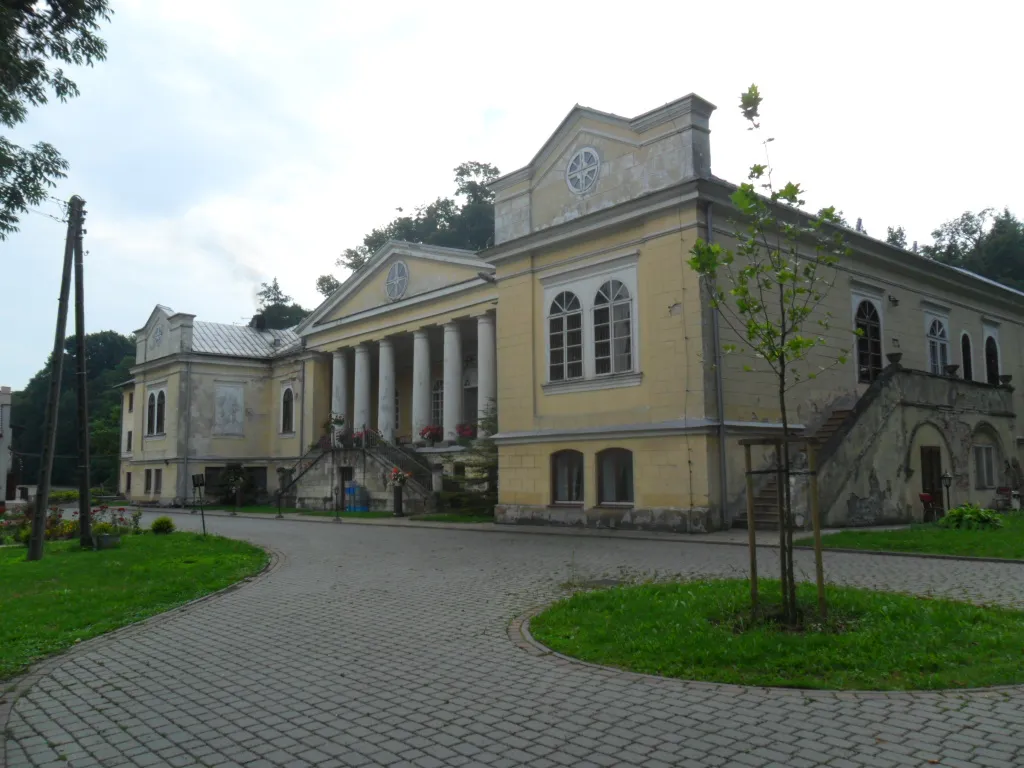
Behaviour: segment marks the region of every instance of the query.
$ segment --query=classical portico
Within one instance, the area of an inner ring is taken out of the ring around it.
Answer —
[[[487,310],[479,315],[454,318],[443,323],[432,324],[353,345],[340,346],[332,350],[331,410],[356,432],[369,428],[377,431],[389,442],[420,442],[423,428],[429,426],[441,427],[443,441],[455,442],[461,428],[476,426],[496,397],[495,313]]]

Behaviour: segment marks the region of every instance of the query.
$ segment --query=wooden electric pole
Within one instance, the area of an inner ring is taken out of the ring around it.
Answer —
[[[78,473],[79,487],[79,522],[80,542],[82,547],[92,547],[90,483],[90,455],[88,425],[87,372],[85,329],[83,246],[84,201],[76,197],[79,202],[78,222],[74,243],[76,354],[77,412],[77,441],[79,461]]]
[[[28,560],[41,560],[43,555],[45,528],[51,482],[64,354],[64,348],[74,246],[81,229],[81,212],[85,201],[73,195],[69,202],[69,215],[56,329],[51,362],[50,384],[44,422],[44,441],[39,483],[28,551]]]

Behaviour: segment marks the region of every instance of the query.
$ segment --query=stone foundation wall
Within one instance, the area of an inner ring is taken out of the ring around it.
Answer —
[[[496,505],[495,512],[495,522],[501,524],[516,524],[549,525],[630,530],[668,531],[682,533],[705,533],[711,530],[711,510],[707,506],[689,509],[669,508],[638,509],[559,507],[512,505]]]

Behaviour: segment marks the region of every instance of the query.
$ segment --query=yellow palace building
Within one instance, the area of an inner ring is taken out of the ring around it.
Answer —
[[[287,331],[209,323],[158,305],[140,330],[134,380],[125,386],[122,487],[136,501],[188,504],[192,474],[204,473],[209,481],[231,464],[241,465],[256,486],[302,504],[340,504],[344,486],[358,486],[370,506],[387,507],[384,474],[396,465],[413,474],[406,493],[414,508],[429,506],[446,473],[460,472],[458,436],[467,435],[492,403],[498,413],[499,489],[496,521],[702,531],[730,526],[746,510],[742,437],[778,434],[781,425],[773,378],[747,358],[721,353],[732,340],[687,262],[697,237],[731,245],[737,226],[729,197],[735,186],[712,175],[709,121],[715,106],[692,94],[630,119],[575,106],[526,166],[495,181],[495,245],[480,253],[401,242],[387,244],[300,325]],[[830,333],[836,349],[853,347],[852,359],[794,390],[790,420],[821,443],[820,493],[826,525],[860,525],[921,519],[945,502],[1008,503],[1020,477],[1015,412],[1024,294],[850,230],[846,234],[854,255],[842,260],[824,307],[834,317]],[[773,480],[757,485],[759,519],[768,522]],[[424,445],[420,435],[435,425],[438,442]]]

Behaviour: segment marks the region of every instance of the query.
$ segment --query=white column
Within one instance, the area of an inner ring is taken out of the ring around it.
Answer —
[[[396,434],[395,423],[395,363],[393,343],[389,338],[379,341],[378,430],[387,442],[393,442]]]
[[[362,344],[355,347],[354,413],[354,417],[352,426],[354,431],[361,431],[371,426],[371,414],[370,391],[371,383],[369,350],[366,345]]]
[[[488,407],[494,405],[496,400],[496,360],[495,317],[490,313],[477,317],[477,357],[478,379],[478,421],[486,415]]]
[[[461,334],[459,326],[455,321],[444,324],[444,366],[443,399],[443,439],[454,441],[457,437],[457,425],[461,422],[463,402],[463,368]]]
[[[344,430],[348,430],[352,428],[348,406],[348,396],[349,392],[347,352],[344,348],[333,351],[331,414],[344,420],[344,425],[334,431],[338,432]]]
[[[431,419],[431,398],[432,394],[430,348],[428,335],[425,329],[414,331],[413,368],[412,416],[413,440],[420,440],[420,432],[423,427],[430,425]]]

